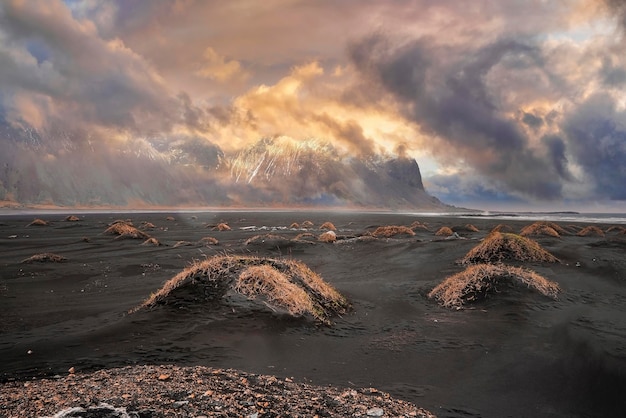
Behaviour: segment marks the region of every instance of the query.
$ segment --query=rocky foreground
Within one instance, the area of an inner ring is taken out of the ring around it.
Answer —
[[[344,389],[332,387],[321,387],[265,375],[257,375],[231,370],[215,369],[203,367],[151,366],[130,366],[122,368],[109,369],[87,374],[71,373],[63,377],[22,382],[10,382],[0,386],[0,417],[104,417],[135,418],[220,416],[225,417],[345,417],[349,416],[376,417],[435,417],[431,413],[405,401],[393,399],[390,395],[372,388],[362,389]]]

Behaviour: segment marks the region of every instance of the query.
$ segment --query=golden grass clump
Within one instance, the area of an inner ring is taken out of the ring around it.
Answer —
[[[329,222],[325,222],[318,228],[321,230],[325,230],[336,231],[337,229],[333,223]]]
[[[426,224],[419,221],[414,221],[409,227],[410,229],[414,231],[420,229],[418,230],[423,230],[428,231],[429,229],[427,225]]]
[[[299,229],[300,227],[300,226],[297,222],[293,222],[290,226],[289,228],[292,229]]]
[[[74,215],[68,215],[64,220],[69,222],[73,222],[80,221],[80,220],[81,219]]]
[[[172,216],[168,216],[164,219],[167,221],[175,221],[176,219]]]
[[[182,246],[192,246],[195,244],[193,243],[188,241],[182,240],[181,241],[177,241],[174,245],[173,248],[181,247]]]
[[[200,239],[199,242],[202,245],[208,246],[211,245],[219,245],[219,241],[215,238],[210,236],[207,236]]]
[[[225,223],[219,223],[218,225],[213,228],[213,230],[224,231],[231,231],[231,227],[227,224]]]
[[[49,222],[38,218],[36,218],[29,224],[26,226],[48,226],[50,225]]]
[[[514,231],[512,227],[508,225],[504,224],[498,224],[497,226],[493,228],[490,232],[498,232],[513,233]]]
[[[556,299],[560,289],[558,285],[535,272],[527,269],[499,264],[477,264],[468,267],[463,271],[450,276],[437,286],[429,293],[428,297],[436,300],[443,306],[449,308],[461,308],[466,302],[473,302],[483,299],[490,293],[498,292],[498,285],[505,280],[521,284],[546,296]]]
[[[246,245],[250,245],[264,243],[267,241],[278,242],[287,242],[290,240],[283,236],[272,234],[259,234],[261,235],[256,235],[246,240],[244,244]]]
[[[536,241],[516,234],[508,233],[493,232],[486,237],[483,241],[467,253],[459,262],[462,264],[470,264],[492,262],[498,262],[504,260],[531,261],[540,262],[558,262],[558,259],[540,246]]]
[[[443,227],[442,227],[437,231],[435,233],[436,236],[452,236],[454,233],[451,228],[445,226]]]
[[[308,220],[305,221],[301,223],[301,225],[302,228],[312,228],[314,225],[314,223]]]
[[[314,312],[313,302],[305,290],[290,281],[286,275],[278,270],[268,265],[262,265],[258,266],[251,266],[242,271],[234,285],[234,289],[250,299],[254,299],[258,296],[265,296],[270,304],[277,305],[286,309],[292,316],[300,316],[308,312]]]
[[[141,245],[146,246],[160,246],[162,245],[156,238],[152,237],[150,237],[141,244]]]
[[[622,233],[626,233],[626,228],[622,226],[619,226],[615,225],[608,228],[607,227],[606,233],[608,233],[615,232],[619,234]]]
[[[110,234],[114,234],[119,236],[115,239],[147,239],[151,237],[147,234],[139,230],[130,224],[123,221],[114,223],[108,228],[103,233]]]
[[[575,235],[580,236],[603,236],[605,235],[603,231],[599,227],[595,226],[587,226],[580,231]]]
[[[56,254],[50,253],[39,253],[41,254],[36,254],[28,258],[21,261],[21,263],[46,262],[53,262],[58,263],[67,261],[67,258]]]
[[[467,224],[464,226],[464,230],[470,232],[479,232],[479,229],[477,227],[472,224]]]
[[[414,236],[415,232],[411,228],[404,226],[399,226],[391,225],[389,226],[382,226],[377,228],[372,234],[372,236],[380,238],[381,237],[391,237],[399,235],[403,235]]]
[[[157,227],[153,224],[153,223],[145,221],[142,221],[140,227],[140,228],[144,230],[153,229]]]
[[[338,292],[304,264],[294,260],[286,260],[248,256],[219,255],[193,263],[168,281],[132,312],[177,300],[177,294],[191,288],[196,296],[194,301],[199,302],[215,301],[222,298],[229,292],[240,293],[250,299],[264,298],[266,303],[271,309],[281,308],[296,316],[309,315],[323,323],[330,324],[329,317],[347,312],[350,308],[348,301]]]
[[[520,233],[521,236],[548,236],[558,238],[560,238],[560,235],[558,231],[552,227],[543,223],[538,222],[527,226],[522,229]]]
[[[119,223],[128,224],[126,225],[134,226],[131,219],[127,219],[123,220],[121,219],[117,219],[110,223],[109,222],[109,226],[111,226]]]
[[[316,240],[317,238],[313,233],[305,232],[297,235],[294,239],[294,241],[299,241],[308,240],[308,241],[312,240]]]
[[[327,231],[318,236],[318,240],[322,242],[330,243],[334,243],[337,239],[337,237],[334,231]]]
[[[562,235],[569,235],[568,231],[554,222],[544,221],[538,221],[534,223],[525,227],[521,230],[520,235],[524,236],[537,235],[545,235],[555,237]],[[558,233],[554,236],[554,232]]]

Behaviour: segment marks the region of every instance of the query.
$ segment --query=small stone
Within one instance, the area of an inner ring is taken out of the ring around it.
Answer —
[[[158,380],[163,381],[169,380],[170,376],[165,374],[161,374],[158,376]]]
[[[173,406],[176,408],[181,408],[181,407],[186,405],[189,404],[189,401],[177,401],[173,403]]]
[[[372,408],[367,411],[366,415],[370,417],[381,417],[385,414],[384,413],[383,409],[379,408]]]
[[[29,355],[33,353],[33,351],[32,350],[28,350],[27,353]]]
[[[71,369],[68,369],[68,373],[73,374],[75,373],[75,369],[72,365],[72,367],[69,368]]]

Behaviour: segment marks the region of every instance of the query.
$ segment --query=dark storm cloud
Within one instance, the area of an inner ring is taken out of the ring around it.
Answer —
[[[374,36],[352,45],[350,52],[354,65],[383,86],[389,92],[406,105],[406,115],[421,127],[424,132],[443,139],[445,151],[465,159],[482,174],[495,179],[515,191],[539,198],[558,198],[561,194],[561,185],[558,172],[548,159],[544,159],[529,146],[529,142],[516,120],[508,118],[493,98],[493,92],[487,80],[489,73],[498,65],[507,66],[510,71],[529,66],[541,69],[544,64],[540,51],[532,45],[510,40],[502,40],[473,50],[467,45],[460,49],[438,47],[434,40],[425,38],[416,40],[396,48],[386,39],[379,36]],[[459,56],[457,60],[451,60],[449,56]]]
[[[585,173],[591,177],[595,186],[594,195],[601,197],[607,197],[617,200],[626,200],[626,112],[622,109],[618,110],[614,99],[606,94],[599,93],[592,96],[567,117],[563,124],[563,129],[569,140],[569,147],[576,160],[583,168]]]
[[[542,118],[534,115],[531,113],[523,112],[522,121],[523,123],[532,128],[537,129],[535,128],[540,128],[543,124],[544,123]]]

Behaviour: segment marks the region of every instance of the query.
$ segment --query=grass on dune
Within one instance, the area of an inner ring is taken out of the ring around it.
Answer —
[[[167,304],[170,298],[175,298],[176,290],[191,286],[199,288],[199,294],[204,303],[221,298],[230,290],[252,299],[261,298],[270,308],[282,308],[294,316],[309,315],[322,322],[329,324],[331,316],[345,313],[350,307],[348,301],[331,286],[304,264],[294,260],[286,260],[248,256],[220,255],[196,262],[183,270],[164,284],[161,288],[131,312],[161,304]]]
[[[325,222],[318,228],[321,230],[325,230],[336,231],[337,229],[333,223],[329,222]]]
[[[50,253],[39,253],[41,254],[36,254],[28,258],[21,261],[21,263],[46,262],[53,262],[58,263],[67,261],[67,258],[56,254]]]
[[[603,236],[605,235],[603,231],[599,227],[595,226],[587,226],[580,231],[575,235],[580,236]]]
[[[380,238],[381,237],[389,238],[394,236],[401,235],[416,236],[415,232],[410,228],[411,227],[390,225],[391,226],[382,226],[377,228],[372,234],[372,236]]]
[[[451,228],[445,226],[443,227],[442,227],[437,231],[435,233],[436,236],[452,236],[454,233]]]
[[[337,237],[334,231],[328,231],[319,235],[318,240],[322,242],[331,243],[335,243],[333,242],[337,241]]]
[[[30,223],[26,226],[49,226],[50,224],[49,222],[38,218],[36,218]]]
[[[534,223],[523,228],[520,232],[520,236],[537,236],[542,235],[554,237],[559,237],[562,235],[571,235],[568,231],[554,222],[542,221],[534,222]]]
[[[461,308],[464,304],[482,300],[490,294],[498,292],[498,286],[505,281],[519,284],[536,291],[546,296],[556,299],[560,289],[558,284],[547,279],[532,270],[500,264],[476,264],[468,267],[463,271],[450,276],[437,286],[429,293],[428,297],[436,300],[443,306],[449,308]]]
[[[497,262],[507,260],[545,262],[559,262],[557,258],[544,249],[535,241],[526,237],[510,233],[493,232],[486,237],[483,241],[467,253],[459,262],[462,264],[470,264],[492,262]]]
[[[108,228],[103,232],[106,234],[111,234],[118,235],[117,239],[147,239],[151,237],[144,232],[136,228],[130,224],[123,221],[120,222],[115,222]]]

